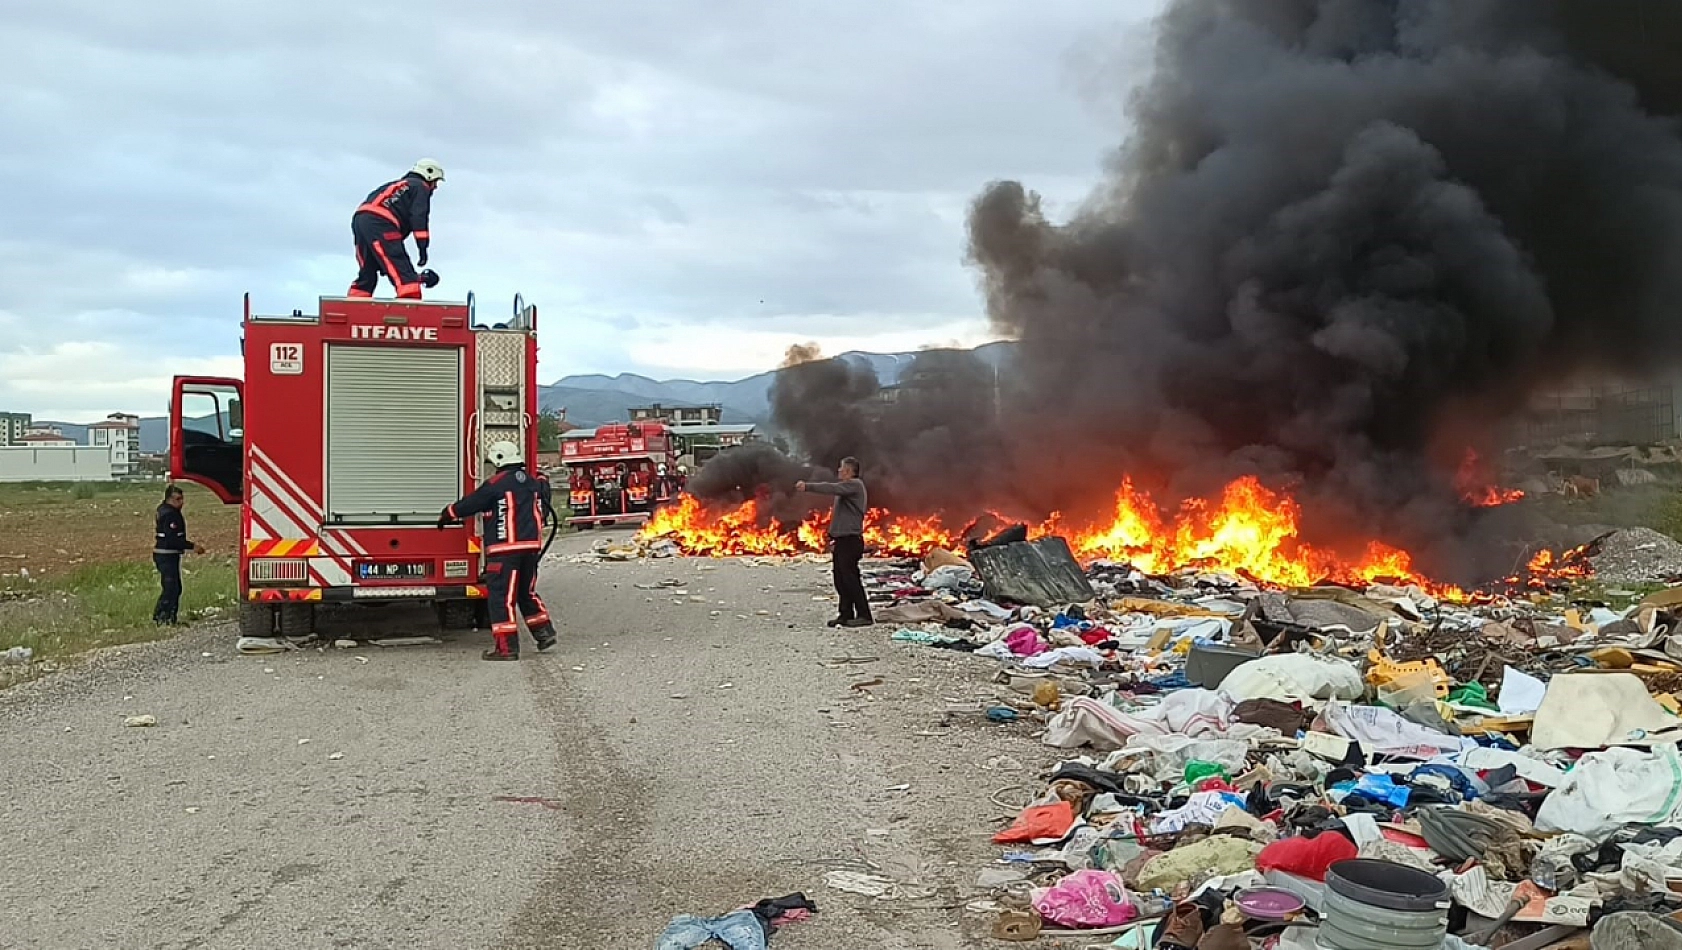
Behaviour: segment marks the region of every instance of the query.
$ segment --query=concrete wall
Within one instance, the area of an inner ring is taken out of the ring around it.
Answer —
[[[80,446],[0,447],[0,482],[43,481],[110,481],[113,476],[112,452],[109,446],[98,447]]]

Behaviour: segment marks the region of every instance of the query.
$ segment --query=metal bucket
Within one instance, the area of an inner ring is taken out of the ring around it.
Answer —
[[[1332,864],[1327,874],[1323,916],[1316,943],[1323,950],[1436,950],[1443,945],[1450,903],[1447,885],[1431,874],[1392,862],[1357,858]]]

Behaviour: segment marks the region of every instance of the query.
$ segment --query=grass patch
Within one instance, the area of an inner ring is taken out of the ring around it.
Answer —
[[[0,483],[0,507],[9,508],[23,506],[61,505],[76,501],[86,501],[102,498],[132,497],[139,499],[161,499],[164,483],[160,481],[150,482],[89,481],[77,482],[25,481]]]
[[[1673,529],[1682,530],[1682,497],[1675,486],[1656,484],[1639,486],[1610,488],[1592,498],[1576,500],[1553,495],[1540,496],[1526,502],[1558,524],[1569,525],[1603,525],[1613,527],[1647,526],[1670,534],[1673,530],[1662,525],[1674,520]]]
[[[1608,608],[1621,611],[1642,600],[1651,593],[1666,589],[1666,584],[1655,582],[1646,582],[1631,584],[1611,584],[1592,577],[1573,583],[1563,598],[1564,603],[1592,603],[1605,604]]]
[[[1647,527],[1682,541],[1682,484],[1661,482],[1656,484],[1604,489],[1600,495],[1588,499],[1568,500],[1556,495],[1539,496],[1523,503],[1557,524],[1577,526],[1595,525],[1614,528]]]
[[[146,563],[128,562],[87,565],[56,579],[35,583],[9,578],[0,591],[0,650],[19,645],[33,649],[37,659],[61,657],[97,648],[157,639],[171,632],[154,626],[150,619],[160,590],[157,574],[149,559]],[[188,556],[183,565],[184,589],[179,618],[189,623],[231,616],[236,603],[236,560],[226,556]]]
[[[170,634],[150,623],[160,585],[152,561],[156,509],[163,496],[163,482],[0,483],[0,650],[16,646],[31,647],[37,659],[56,660],[95,648],[157,639]],[[183,562],[184,593],[179,618],[188,623],[233,615],[237,590],[238,506],[224,506],[207,491],[186,484],[189,536],[209,550],[207,555],[186,555]]]

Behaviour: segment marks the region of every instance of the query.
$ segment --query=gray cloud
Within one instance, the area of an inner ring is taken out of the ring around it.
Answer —
[[[712,372],[741,367],[686,343],[731,332],[854,341],[926,327],[945,341],[963,324],[982,325],[973,274],[963,269],[963,210],[984,182],[1009,175],[1032,179],[1052,203],[1084,195],[1117,131],[1111,75],[1140,65],[1114,51],[1136,47],[1159,0],[1138,0],[1118,16],[1078,0],[1032,5],[996,0],[957,5],[827,2],[568,5],[506,0],[470,5],[418,0],[240,6],[205,0],[117,6],[98,0],[13,0],[0,33],[0,175],[9,185],[0,238],[0,407],[83,415],[117,409],[155,411],[172,359],[207,367],[236,354],[239,295],[250,289],[262,310],[307,307],[318,293],[339,293],[353,272],[347,218],[358,199],[423,154],[439,158],[451,174],[436,203],[433,255],[450,294],[502,301],[518,290],[568,326],[565,343],[548,343],[544,371]],[[94,362],[101,387],[70,387],[30,376]]]

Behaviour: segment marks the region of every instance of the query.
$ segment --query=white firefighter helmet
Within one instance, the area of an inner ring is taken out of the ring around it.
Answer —
[[[494,466],[501,467],[519,463],[523,461],[518,445],[510,441],[502,440],[492,443],[487,450],[487,458]]]
[[[436,160],[426,158],[418,161],[412,169],[412,173],[417,174],[427,181],[434,183],[443,181],[446,177],[443,168]]]
[[[665,463],[660,463],[657,467],[657,473],[663,475],[667,473],[667,467]]]

